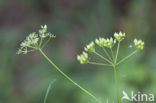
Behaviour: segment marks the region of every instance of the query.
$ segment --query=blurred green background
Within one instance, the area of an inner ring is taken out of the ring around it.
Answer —
[[[48,30],[54,33],[57,37],[56,39],[52,40],[44,50],[49,57],[66,73],[77,82],[96,96],[104,103],[108,100],[111,103],[116,100],[116,92],[113,74],[113,70],[111,68],[89,65],[80,65],[76,58],[77,54],[80,54],[86,44],[98,37],[109,37],[114,34],[112,33],[122,31],[127,33],[127,39],[121,44],[122,48],[119,55],[123,57],[132,52],[128,45],[131,45],[134,38],[140,38],[145,41],[145,50],[132,57],[128,60],[118,67],[119,89],[121,97],[123,90],[130,94],[132,90],[136,92],[140,91],[143,93],[152,93],[156,95],[156,21],[156,0],[0,0],[0,103],[43,103],[44,96],[49,83],[53,80],[57,79],[53,85],[47,100],[47,103],[95,103],[95,101],[76,87],[56,71],[42,56],[39,52],[36,52],[25,55],[16,55],[17,48],[18,48],[21,41],[30,33],[38,30],[41,25],[47,24]]]

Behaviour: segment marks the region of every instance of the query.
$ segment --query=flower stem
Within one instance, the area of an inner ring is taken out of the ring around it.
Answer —
[[[100,63],[92,62],[87,62],[88,64],[99,65],[107,66],[111,66],[113,65],[107,64]]]
[[[118,65],[133,55],[138,51],[136,50],[130,54],[118,62],[117,65]]]
[[[43,41],[43,39],[42,36],[39,44],[40,47]]]
[[[120,40],[118,43],[116,55],[115,59],[115,63],[116,65],[117,61],[119,51],[120,45]]]
[[[78,84],[74,81],[68,76],[60,69],[53,63],[43,51],[39,48],[40,53],[45,57],[52,66],[54,66],[57,71],[58,71],[66,78],[75,85],[83,91],[94,99],[97,103],[101,103],[102,102],[95,97],[95,96],[85,89]]]
[[[115,61],[114,58],[115,60],[114,55],[112,48],[110,48],[111,50],[113,62],[114,63]]]
[[[41,49],[45,47],[47,45],[51,38],[49,37],[47,41],[42,45]]]
[[[93,53],[94,53],[101,58],[105,60],[109,63],[113,65],[113,63],[106,58],[101,55],[98,53],[94,51]]]
[[[108,58],[112,61],[112,59],[110,55],[109,55],[107,51],[103,46],[102,48],[103,50],[106,54]]]
[[[117,97],[117,103],[119,103],[119,94],[118,81],[116,68],[116,65],[114,65],[113,69],[114,67],[114,76],[116,85]]]

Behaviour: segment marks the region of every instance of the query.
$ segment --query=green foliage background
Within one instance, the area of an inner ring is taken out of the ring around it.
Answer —
[[[47,103],[95,103],[95,101],[76,87],[63,77],[43,58],[39,52],[31,53],[27,55],[15,55],[20,42],[30,33],[39,29],[40,25],[44,24],[48,24],[48,31],[52,31],[57,37],[56,39],[51,41],[45,50],[44,50],[47,54],[63,71],[85,88],[98,97],[105,103],[107,99],[112,103],[116,98],[115,86],[113,74],[113,69],[105,67],[89,65],[80,65],[76,59],[76,55],[81,53],[84,46],[97,37],[108,37],[112,36],[114,32],[122,31],[127,33],[127,38],[122,44],[122,49],[120,52],[120,57],[126,56],[131,50],[129,47],[135,37],[143,39],[145,42],[145,50],[132,57],[123,64],[118,67],[119,86],[120,96],[122,96],[122,92],[123,90],[130,94],[130,90],[136,91],[140,91],[143,93],[152,93],[156,95],[156,46],[155,48],[156,40],[156,0],[11,0],[0,0],[0,103],[43,103],[45,93],[49,83],[53,80],[57,79],[52,88],[47,100]]]

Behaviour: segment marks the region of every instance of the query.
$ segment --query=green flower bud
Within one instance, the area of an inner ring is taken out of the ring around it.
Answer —
[[[115,38],[114,41],[112,37],[109,39],[110,38],[104,39],[106,38],[100,38],[95,40],[96,44],[101,47],[105,47],[112,48],[112,45],[113,47],[116,42]]]
[[[103,43],[104,45],[104,40],[106,39],[99,37],[99,39],[96,39],[95,42],[98,46],[103,47],[104,47]]]
[[[116,42],[115,38],[114,41],[112,37],[109,39],[110,38],[104,39],[104,46],[110,48],[112,48],[112,45],[113,47]]]
[[[126,37],[125,33],[120,32],[118,33],[114,33],[114,38],[115,36],[116,40],[120,41],[124,40],[125,36]]]
[[[95,45],[93,41],[91,43],[87,45],[84,49],[85,51],[89,51],[94,52],[95,50]]]
[[[134,44],[136,48],[136,49],[141,50],[145,49],[144,48],[144,42],[141,40],[134,39]]]
[[[82,64],[86,64],[88,61],[88,54],[86,52],[82,52],[82,54],[77,56],[77,60]]]

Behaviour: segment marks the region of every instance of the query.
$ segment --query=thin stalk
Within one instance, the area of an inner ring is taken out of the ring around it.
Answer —
[[[115,62],[114,58],[115,60],[114,55],[112,48],[110,48],[111,50],[113,60],[113,64]]]
[[[112,61],[112,59],[110,55],[109,55],[107,51],[103,46],[102,48],[103,50],[109,59]]]
[[[105,60],[109,63],[113,65],[113,63],[106,58],[101,55],[98,53],[94,51],[93,53],[94,53],[101,58]]]
[[[49,37],[47,41],[42,45],[41,49],[45,47],[45,45],[47,45],[51,38]]]
[[[120,40],[118,43],[116,55],[115,62],[116,65],[118,56],[120,45]]]
[[[133,55],[138,51],[136,50],[130,54],[118,62],[117,65],[118,65]]]
[[[87,62],[88,64],[99,65],[107,66],[111,66],[113,65],[107,64],[100,63],[92,62]]]
[[[30,52],[36,51],[36,49],[31,49],[33,50],[28,50],[27,53]]]
[[[93,98],[96,102],[101,103],[100,100],[98,100],[95,96],[85,89],[78,84],[74,81],[68,76],[60,69],[53,63],[43,51],[39,48],[40,53],[46,58],[51,65],[55,67],[55,69],[59,72],[66,78],[75,85],[87,94]]]
[[[119,91],[118,84],[118,80],[116,68],[116,65],[114,65],[113,69],[114,67],[114,76],[116,85],[117,97],[117,103],[119,103]]]
[[[39,44],[40,47],[43,41],[43,39],[42,36]]]
[[[26,46],[33,49],[37,49],[35,47],[31,46]]]

